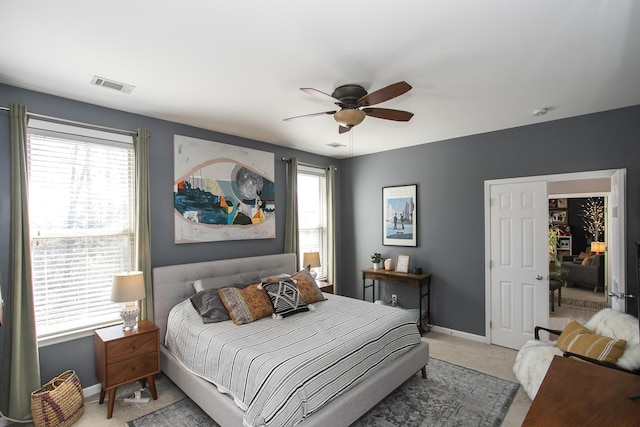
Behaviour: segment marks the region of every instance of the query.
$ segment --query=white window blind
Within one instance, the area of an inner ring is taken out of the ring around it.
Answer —
[[[319,280],[326,280],[327,251],[326,178],[325,170],[321,168],[316,168],[303,165],[298,165],[298,223],[300,253],[298,259],[302,260],[304,252],[320,252],[321,267],[316,269]]]
[[[36,328],[39,339],[80,331],[118,321],[121,304],[109,301],[114,273],[132,270],[135,237],[134,216],[134,154],[132,142],[123,143],[121,134],[109,140],[102,131],[96,139],[87,135],[86,128],[74,133],[75,127],[66,126],[63,132],[31,128],[31,122],[28,137],[29,207]]]

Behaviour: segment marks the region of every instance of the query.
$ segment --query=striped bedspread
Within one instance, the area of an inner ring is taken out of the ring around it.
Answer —
[[[248,427],[269,426],[293,426],[327,402],[361,380],[371,375],[420,342],[420,335],[414,321],[408,313],[400,309],[334,295],[326,295],[329,300],[315,303],[316,310],[297,314],[278,320],[266,318],[238,327],[230,321],[212,324],[204,324],[188,299],[175,306],[169,316],[165,343],[170,351],[193,373],[215,384],[219,390],[228,393],[245,412],[244,425]]]

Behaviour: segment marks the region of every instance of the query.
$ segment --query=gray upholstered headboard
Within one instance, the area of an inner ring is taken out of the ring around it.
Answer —
[[[153,288],[154,322],[160,329],[160,342],[164,343],[167,321],[169,312],[173,306],[191,296],[195,293],[192,286],[193,280],[216,277],[221,279],[221,287],[239,283],[247,283],[271,275],[282,273],[293,274],[297,272],[296,255],[291,253],[221,260],[157,267],[153,269]]]

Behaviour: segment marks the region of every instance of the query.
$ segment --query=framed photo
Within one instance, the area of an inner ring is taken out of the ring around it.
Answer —
[[[560,225],[566,225],[568,220],[567,215],[567,210],[565,209],[553,209],[549,211],[549,221],[551,224]]]
[[[398,256],[397,254],[396,265],[396,272],[408,273],[409,271],[410,255],[399,254]]]
[[[382,223],[383,241],[383,245],[406,246],[417,246],[417,185],[405,185],[405,186],[383,187],[382,192],[383,199],[382,202],[383,219]]]
[[[568,205],[567,203],[567,199],[565,198],[559,198],[561,199],[557,199],[557,208],[560,208],[567,209]]]

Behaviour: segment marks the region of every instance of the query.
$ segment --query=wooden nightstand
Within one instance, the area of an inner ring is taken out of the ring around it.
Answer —
[[[94,336],[95,359],[96,365],[96,375],[101,383],[100,404],[104,402],[105,392],[109,391],[107,419],[112,417],[117,387],[138,380],[145,386],[145,379],[149,381],[149,386],[153,399],[157,401],[157,394],[155,385],[154,376],[160,372],[159,328],[149,321],[143,320],[138,322],[138,330],[124,331],[121,325],[96,330]]]
[[[334,294],[334,286],[331,284],[327,282],[322,281],[318,281],[317,283],[319,287],[322,292]]]

